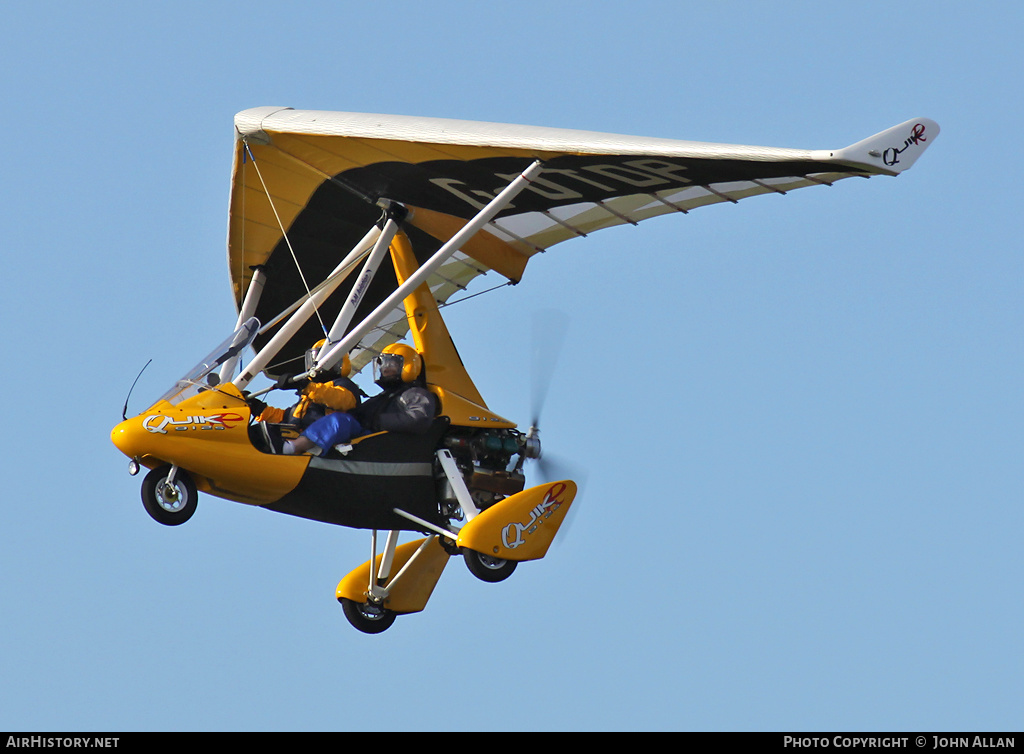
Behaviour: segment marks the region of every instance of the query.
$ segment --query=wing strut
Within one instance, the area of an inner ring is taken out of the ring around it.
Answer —
[[[426,262],[421,266],[368,316],[318,360],[316,368],[329,369],[337,363],[395,307],[420,285],[477,232],[492,219],[520,193],[542,169],[542,164],[539,160],[534,162],[508,185],[475,216],[468,222]]]
[[[399,228],[398,223],[389,209],[388,217],[372,251],[365,261],[362,272],[353,286],[350,294],[338,315],[327,337],[327,344],[332,345],[342,337],[363,298],[365,293],[373,279],[382,260]]]
[[[335,290],[373,244],[381,232],[380,228],[374,225],[363,238],[342,261],[329,276],[330,284],[317,288],[310,299],[306,300],[256,356],[234,382],[235,386],[240,390],[244,390],[251,380],[264,369],[288,341],[293,336],[312,314],[314,309]]]
[[[267,276],[262,266],[253,267],[253,275],[242,304],[236,324],[236,332],[253,316],[264,287]],[[222,365],[219,375],[221,382],[228,381],[234,373],[241,355],[239,352]]]

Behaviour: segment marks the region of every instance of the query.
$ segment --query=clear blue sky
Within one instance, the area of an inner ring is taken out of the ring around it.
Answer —
[[[5,271],[0,280],[7,404],[0,544],[0,730],[1021,730],[1022,720],[1022,372],[1021,9],[1020,4],[741,2],[302,3],[256,3],[30,3],[6,10],[0,37],[5,115],[0,160]],[[449,324],[483,395],[499,413],[528,422],[530,313],[554,306],[571,314],[572,334],[545,409],[545,447],[587,472],[583,496],[564,543],[499,586],[481,583],[453,560],[426,610],[374,638],[351,630],[333,596],[338,579],[369,556],[366,535],[205,497],[187,526],[165,529],[148,518],[109,434],[137,371],[153,358],[131,401],[136,412],[226,335],[234,320],[224,254],[233,113],[259,105],[465,118],[719,142],[814,148],[839,148],[914,116],[937,119],[943,134],[908,174],[749,200],[608,231],[562,245],[532,263],[522,284],[450,309]]]

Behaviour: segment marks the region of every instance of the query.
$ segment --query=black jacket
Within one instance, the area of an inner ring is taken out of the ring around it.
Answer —
[[[400,384],[366,400],[350,412],[361,424],[365,432],[391,431],[423,434],[428,430],[439,410],[439,404],[435,395],[425,388],[416,384]]]

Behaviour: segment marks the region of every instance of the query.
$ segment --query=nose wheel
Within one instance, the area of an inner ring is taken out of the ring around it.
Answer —
[[[198,493],[194,482],[187,473],[179,469],[172,475],[172,467],[168,465],[153,470],[144,479],[142,487],[142,499],[144,507],[152,518],[163,525],[172,526],[183,524],[191,518],[197,507]]]

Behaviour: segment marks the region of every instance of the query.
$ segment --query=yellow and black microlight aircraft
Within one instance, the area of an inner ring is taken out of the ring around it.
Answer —
[[[526,460],[541,457],[536,421],[526,432],[489,409],[464,366],[438,308],[478,276],[493,272],[509,283],[519,283],[531,258],[557,244],[604,228],[763,194],[779,194],[857,176],[896,175],[910,167],[940,132],[936,122],[915,118],[840,150],[810,150],[714,144],[528,126],[266,107],[243,111],[235,117],[236,142],[229,210],[228,259],[238,316],[234,334],[146,410],[112,429],[113,443],[130,458],[130,473],[150,468],[141,488],[144,507],[159,523],[173,526],[187,521],[196,509],[198,492],[326,523],[371,530],[371,559],[342,579],[336,593],[351,624],[369,634],[386,630],[399,615],[423,610],[450,557],[461,556],[475,575],[491,583],[509,577],[518,562],[543,558],[577,494],[577,484],[567,479],[526,487]],[[281,455],[279,440],[290,429],[255,421],[250,406],[249,384],[260,374],[278,381],[287,373],[317,377],[348,361],[357,372],[410,333],[426,384],[441,408],[423,434],[376,432],[314,455]],[[323,340],[312,365],[304,362],[309,346]],[[400,545],[401,532],[416,532],[423,537]],[[378,552],[378,531],[389,532]]]

